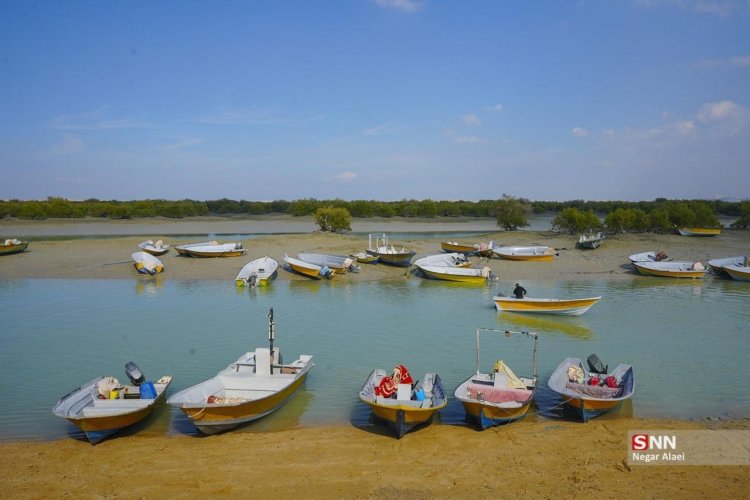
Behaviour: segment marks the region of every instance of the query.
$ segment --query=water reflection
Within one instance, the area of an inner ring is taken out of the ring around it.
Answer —
[[[152,276],[140,275],[136,278],[136,285],[135,289],[137,295],[156,296],[164,286],[164,279],[162,274]]]
[[[540,333],[551,333],[555,334],[560,333],[581,340],[593,340],[595,336],[593,332],[580,317],[565,317],[553,318],[520,314],[507,312],[502,312],[496,315],[497,322],[504,328],[515,329]]]

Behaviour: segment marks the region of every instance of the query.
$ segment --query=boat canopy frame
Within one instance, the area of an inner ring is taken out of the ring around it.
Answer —
[[[538,333],[527,331],[515,331],[504,329],[496,329],[480,327],[476,329],[476,373],[480,374],[480,333],[501,333],[506,337],[510,337],[514,335],[519,336],[524,336],[533,339],[532,366],[532,375],[535,385],[538,380],[537,360],[538,346]]]

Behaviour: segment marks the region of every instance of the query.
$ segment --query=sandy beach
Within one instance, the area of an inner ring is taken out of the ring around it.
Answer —
[[[265,498],[284,496],[366,498],[515,497],[519,498],[598,497],[670,498],[745,497],[750,483],[749,466],[629,466],[627,432],[636,429],[750,429],[750,419],[693,421],[621,418],[596,420],[587,424],[535,418],[480,432],[469,427],[432,425],[397,440],[369,429],[360,429],[347,425],[295,429],[269,433],[229,433],[212,437],[127,435],[107,440],[96,446],[70,438],[51,442],[5,442],[0,445],[0,498],[99,497],[150,498],[159,497],[231,496]],[[367,237],[317,233],[311,221],[285,217],[271,220],[208,218],[180,221],[0,221],[0,237],[31,239],[28,252],[0,257],[0,279],[112,279],[151,280],[133,270],[130,255],[144,239],[161,239],[170,244],[190,242],[189,235],[230,234],[267,233],[259,237],[240,240],[249,251],[245,257],[210,259],[179,258],[173,250],[162,258],[166,271],[156,279],[232,280],[245,262],[266,254],[280,260],[301,251],[342,254],[365,249]],[[489,265],[505,287],[519,280],[580,279],[639,279],[626,264],[628,254],[649,250],[663,250],[676,260],[706,261],[711,258],[749,254],[750,232],[726,230],[717,238],[687,238],[676,235],[623,235],[609,237],[600,249],[589,251],[576,250],[574,236],[542,231],[500,232],[491,220],[459,224],[444,221],[390,222],[366,221],[354,223],[354,231],[404,232],[437,231],[485,231],[477,240],[522,245],[551,245],[560,251],[554,262],[521,264],[497,259],[471,259],[479,266]],[[379,265],[334,278],[345,282],[421,279],[402,269]],[[440,252],[440,238],[398,240],[395,234],[392,241],[418,251],[417,257]],[[277,280],[307,280],[280,268]]]

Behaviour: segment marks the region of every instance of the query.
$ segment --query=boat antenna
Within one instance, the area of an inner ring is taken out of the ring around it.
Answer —
[[[273,308],[271,308],[268,314],[269,324],[269,336],[268,336],[270,347],[270,373],[273,374],[273,367],[274,349],[273,345],[275,337],[273,312]]]

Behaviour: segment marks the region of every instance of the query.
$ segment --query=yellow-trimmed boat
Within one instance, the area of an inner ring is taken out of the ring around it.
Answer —
[[[138,245],[141,250],[155,256],[160,256],[165,254],[169,251],[170,245],[164,243],[161,239],[154,242],[152,240],[148,240],[143,242]]]
[[[267,285],[277,273],[278,263],[275,259],[265,256],[250,262],[243,267],[238,274],[235,279],[237,286],[244,286]]]
[[[678,228],[679,234],[683,236],[692,236],[705,237],[716,236],[721,233],[721,228],[711,228],[693,227],[688,228]]]
[[[746,265],[726,265],[722,267],[726,273],[732,278],[736,280],[743,281],[750,281],[750,268]]]
[[[462,403],[467,414],[482,429],[515,421],[524,417],[527,413],[533,401],[537,383],[537,372],[536,361],[538,340],[536,333],[528,332],[516,332],[505,330],[479,328],[476,335],[477,349],[476,372],[454,390],[454,397]],[[506,337],[517,336],[524,336],[533,339],[532,370],[532,377],[517,377],[503,361],[497,361],[490,373],[480,372],[480,347],[479,338],[481,332],[503,333]]]
[[[494,253],[494,254],[503,259],[522,261],[552,261],[557,254],[554,248],[547,246],[504,246],[491,249]]]
[[[389,397],[382,395],[380,389],[381,382],[387,375],[384,369],[375,369],[370,373],[359,394],[360,400],[368,405],[376,418],[386,423],[395,433],[399,439],[407,432],[417,426],[430,423],[434,415],[447,405],[447,399],[441,379],[436,373],[426,373],[422,379],[414,384],[400,384],[393,382],[396,386],[393,395]]]
[[[609,367],[602,367],[598,357],[591,355],[588,361],[590,370],[585,369],[581,360],[577,358],[568,358],[563,361],[552,374],[548,382],[549,388],[560,396],[566,408],[571,409],[575,416],[584,422],[617,408],[626,400],[632,397],[635,388],[634,375],[632,366],[624,364],[618,365],[611,373],[607,373]],[[613,388],[603,383],[608,376],[614,379]]]
[[[525,297],[521,299],[513,297],[509,297],[498,295],[493,298],[497,311],[502,312],[530,313],[539,314],[551,314],[577,316],[581,315],[588,311],[601,297],[595,297],[575,299],[533,298]]]
[[[240,242],[219,244],[215,241],[175,246],[175,250],[181,255],[185,256],[206,258],[217,257],[234,257],[244,255],[247,251]]]
[[[279,349],[272,346],[275,338],[273,318],[273,308],[269,313],[269,348],[258,348],[254,351],[245,353],[214,377],[176,393],[167,400],[169,404],[183,411],[196,427],[204,434],[214,434],[234,428],[240,425],[266,416],[279,408],[288,401],[305,382],[309,372],[314,365],[311,355],[301,355],[292,363],[284,364]]]
[[[0,255],[7,255],[24,252],[28,246],[28,242],[15,239],[6,239],[0,246]]]
[[[699,262],[690,262],[678,261],[666,262],[663,261],[659,262],[634,262],[633,264],[641,275],[651,276],[677,278],[687,278],[696,279],[703,278],[706,272],[706,268]]]
[[[95,444],[122,429],[141,421],[151,414],[156,404],[163,400],[173,377],[165,375],[156,382],[147,382],[136,365],[131,362],[126,365],[126,372],[132,383],[124,386],[114,377],[99,377],[92,380],[62,397],[53,408],[54,415],[68,420],[82,430],[91,444]]]
[[[478,255],[484,257],[488,257],[492,256],[492,249],[494,246],[494,242],[487,243],[469,244],[454,242],[441,242],[441,249],[449,253],[458,253]]]
[[[458,267],[434,266],[426,265],[416,265],[424,274],[430,278],[440,280],[466,283],[477,284],[483,284],[494,277],[491,270],[488,266],[481,269]]]
[[[139,273],[152,275],[163,272],[164,266],[162,262],[156,257],[144,251],[132,253],[131,258],[133,259],[135,268]]]
[[[329,279],[333,278],[334,274],[329,268],[306,262],[290,257],[285,254],[284,261],[293,272],[318,280],[324,278]]]

